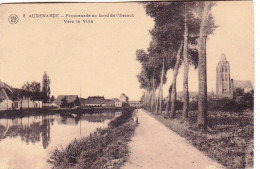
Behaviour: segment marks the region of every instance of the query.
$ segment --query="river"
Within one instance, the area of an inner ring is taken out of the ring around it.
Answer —
[[[107,127],[108,123],[114,118],[121,115],[123,112],[99,112],[101,113],[85,114],[54,114],[20,117],[4,118],[0,119],[0,168],[3,169],[48,169],[52,166],[46,162],[50,156],[50,154],[55,148],[66,147],[73,139],[87,136],[98,128]]]

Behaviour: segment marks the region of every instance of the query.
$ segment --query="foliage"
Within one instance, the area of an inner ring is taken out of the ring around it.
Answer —
[[[209,111],[208,116],[209,123],[210,127],[206,130],[202,130],[198,128],[196,123],[197,119],[197,111],[190,111],[187,123],[183,123],[181,117],[182,115],[180,110],[177,113],[176,119],[172,120],[173,119],[166,118],[161,115],[152,115],[157,119],[179,135],[187,139],[197,148],[205,153],[210,157],[216,160],[228,168],[249,168],[253,167],[253,150],[254,124],[253,111],[235,112]]]
[[[54,103],[55,97],[53,95],[52,95],[50,99],[51,104],[53,101]]]
[[[144,98],[145,107],[149,110],[153,110],[155,106],[155,91],[160,83],[160,93],[162,93],[162,86],[166,81],[166,74],[169,69],[174,69],[173,85],[175,85],[179,67],[181,63],[177,56],[177,52],[184,40],[184,30],[188,33],[188,37],[185,43],[188,47],[187,51],[187,57],[188,63],[196,68],[198,67],[198,42],[204,9],[204,2],[194,1],[190,2],[146,2],[142,3],[146,11],[146,14],[152,18],[155,23],[154,27],[150,32],[152,39],[146,53],[146,51],[142,49],[136,51],[137,60],[142,64],[142,69],[140,73],[137,77],[140,84],[140,88],[145,89],[146,93]],[[206,18],[205,29],[206,35],[212,34],[216,28],[213,16],[209,13]],[[172,92],[172,100],[175,100],[171,103],[172,113],[175,109],[175,101],[176,87]],[[162,63],[164,63],[165,74],[161,75]],[[186,53],[181,51],[179,55]],[[215,3],[210,3],[210,9],[213,4]],[[185,58],[181,57],[181,61]],[[188,64],[186,64],[186,71]],[[186,74],[187,79],[188,75]]]
[[[80,169],[89,168],[94,169],[107,168],[112,166],[115,168],[119,168],[126,159],[129,152],[127,145],[130,139],[134,132],[136,125],[131,120],[132,115],[132,111],[128,112],[125,112],[120,116],[115,119],[109,123],[109,127],[106,129],[97,129],[94,133],[87,137],[73,140],[64,150],[61,146],[61,149],[56,148],[51,154],[51,158],[47,161],[52,164],[54,168],[76,168]]]
[[[76,106],[80,106],[80,101],[78,95],[75,100],[75,104]]]
[[[64,107],[68,107],[68,101],[66,96],[62,98],[61,101],[61,107],[64,108]]]
[[[17,98],[13,100],[20,99],[24,99],[24,98],[32,100],[42,100],[44,99],[44,95],[43,94],[40,90],[41,90],[41,86],[39,82],[34,81],[31,83],[27,82],[23,85],[21,90],[14,90],[14,95],[13,97]]]

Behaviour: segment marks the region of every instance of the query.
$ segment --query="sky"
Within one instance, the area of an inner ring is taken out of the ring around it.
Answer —
[[[142,68],[136,59],[136,49],[147,49],[151,40],[149,32],[154,26],[153,20],[145,14],[145,10],[140,4],[134,3],[87,3],[85,4],[42,4],[4,5],[0,5],[0,38],[0,80],[14,87],[20,87],[27,81],[31,82],[36,81],[41,82],[44,71],[49,74],[51,81],[51,94],[55,96],[67,94],[76,94],[85,97],[99,95],[109,98],[119,97],[122,92],[129,96],[130,100],[136,100],[140,99],[142,92],[136,76]],[[216,86],[216,67],[222,53],[226,53],[226,58],[230,62],[231,76],[234,80],[250,80],[254,83],[254,55],[253,51],[254,47],[253,34],[253,11],[252,2],[231,2],[218,2],[216,6],[211,10],[218,26],[214,34],[209,36],[207,43],[207,60],[208,82],[208,91],[215,90]],[[86,18],[94,21],[91,23],[82,23],[82,18],[29,18],[29,14],[48,14],[50,13],[58,14],[62,16],[80,14],[134,14],[134,17],[129,18],[125,17],[108,17]],[[198,72],[191,67],[189,75],[189,87],[190,91],[197,91],[198,87]],[[172,80],[172,71],[167,71],[168,80],[164,87],[164,96],[166,96],[167,91]],[[182,92],[182,76],[183,68],[181,66],[177,81],[177,90]],[[12,14],[16,14],[19,18],[18,24],[9,24],[8,17]],[[63,19],[70,20],[81,20],[80,24],[72,23],[65,23]]]

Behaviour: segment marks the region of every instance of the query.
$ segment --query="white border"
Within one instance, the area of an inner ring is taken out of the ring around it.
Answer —
[[[260,13],[260,0],[255,0],[254,3],[254,16],[255,46],[255,107],[254,114],[255,112],[254,121],[255,127],[254,134],[255,132],[254,139],[254,167],[255,169],[260,168],[260,160],[258,161],[260,158],[259,153],[260,155],[260,137],[257,133],[260,129],[260,101],[260,89],[257,87],[260,86],[260,76],[257,74],[260,73],[260,22],[260,17],[259,19]],[[32,2],[123,2],[136,1],[134,0],[84,0],[36,0],[0,0],[0,3],[11,3]]]

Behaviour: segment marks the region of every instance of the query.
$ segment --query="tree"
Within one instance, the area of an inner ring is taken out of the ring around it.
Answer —
[[[80,106],[80,100],[78,96],[77,96],[75,100],[75,106]]]
[[[67,96],[66,98],[66,96],[62,98],[61,101],[61,107],[63,107],[63,108],[68,106]]]
[[[197,120],[198,126],[205,128],[207,127],[208,120],[207,119],[207,76],[206,55],[206,46],[207,36],[211,33],[214,28],[214,22],[210,22],[214,19],[210,16],[210,11],[213,4],[212,2],[206,1],[204,2],[200,2],[200,4],[198,4],[202,6],[203,11],[201,19],[199,35],[198,44],[198,50],[199,60],[198,64],[199,74],[199,86],[198,107],[198,116]]]
[[[166,63],[165,64],[165,73],[170,68],[174,69],[179,69],[180,62],[181,58],[177,56],[178,50],[181,46],[182,38],[183,31],[180,25],[180,15],[181,3],[171,2],[150,2],[143,4],[146,10],[146,14],[154,18],[155,24],[154,28],[151,32],[153,39],[156,39],[157,44],[155,49],[158,58],[165,58]],[[175,110],[175,101],[173,101],[171,107],[171,115]],[[176,80],[177,76],[176,72],[173,81],[176,87]],[[163,63],[163,59],[161,59],[160,63]],[[174,89],[173,92],[176,92]],[[174,94],[176,97],[176,93]],[[174,70],[177,71],[179,70]]]
[[[170,104],[171,100],[172,86],[171,84],[168,91],[168,96],[165,110],[166,116],[169,116],[168,111],[169,113]]]
[[[27,82],[22,86],[22,90],[19,91],[18,97],[21,101],[21,103],[24,98],[28,100],[28,108],[30,107],[29,104],[31,99],[33,101],[38,100],[42,100],[43,98],[42,92],[40,91],[41,87],[39,82],[34,81],[31,83]]]
[[[50,102],[53,103],[55,99],[56,98],[52,95],[50,99]]]
[[[172,90],[172,92],[171,97],[172,101],[170,113],[170,117],[173,118],[175,118],[176,114],[176,107],[175,102],[176,104],[177,93],[176,82],[179,68],[181,60],[180,59],[181,52],[183,47],[183,43],[181,43],[178,50],[177,54],[177,58],[176,63],[174,67],[173,74]]]
[[[29,82],[26,82],[22,87],[23,92],[22,93],[24,99],[25,97],[28,101],[28,109],[29,107],[29,102],[31,98],[32,94],[31,96],[30,86]]]
[[[142,69],[139,75],[137,75],[137,77],[141,85],[140,84],[140,88],[142,88],[146,90],[146,101],[145,105],[149,111],[155,111],[155,106],[156,108],[155,101],[155,89],[158,85],[158,72],[156,68],[155,67],[157,63],[156,62],[155,57],[151,57],[150,53],[148,54],[143,50],[137,50],[136,53],[137,60],[141,63],[142,67]],[[152,45],[152,43],[149,44]]]
[[[49,75],[45,72],[44,71],[42,82],[42,90],[44,97],[44,98],[43,102],[45,103],[49,102],[51,90],[50,92],[50,80]]]
[[[188,61],[188,34],[187,17],[187,3],[184,3],[185,8],[184,11],[184,38],[183,55],[183,65],[184,69],[183,86],[183,108],[182,119],[184,120],[188,118],[189,104],[189,98],[188,81],[189,64]]]
[[[42,100],[43,98],[43,96],[41,92],[41,84],[39,82],[33,81],[30,85],[29,83],[30,90],[31,100],[35,101],[36,100]]]
[[[168,99],[171,98],[172,102],[171,103],[170,117],[174,117],[176,113],[175,103],[176,101],[176,79],[178,74],[179,68],[183,60],[184,69],[183,88],[184,101],[183,108],[183,118],[184,120],[188,117],[189,103],[188,78],[189,64],[193,65],[196,69],[198,65],[199,55],[199,43],[202,21],[202,16],[204,9],[203,2],[199,2],[195,1],[193,2],[148,2],[144,3],[146,14],[153,18],[155,22],[155,25],[152,31],[150,32],[152,36],[152,41],[148,50],[147,58],[154,57],[156,58],[157,64],[155,64],[149,69],[156,73],[156,65],[160,65],[157,63],[163,63],[163,61],[158,58],[164,58],[163,54],[164,55],[168,55],[168,62],[170,59],[170,64],[165,64],[166,69],[165,73],[169,68],[173,69],[174,74],[173,78],[171,94],[169,94]],[[213,32],[215,28],[213,17],[209,14],[206,25],[207,35]],[[153,75],[152,82],[152,100],[154,100],[154,93],[155,87],[154,83],[156,76]],[[168,114],[168,105],[165,112]],[[161,92],[161,82],[160,84],[160,94]],[[150,79],[148,74],[148,80]],[[161,69],[161,74],[163,71]]]

